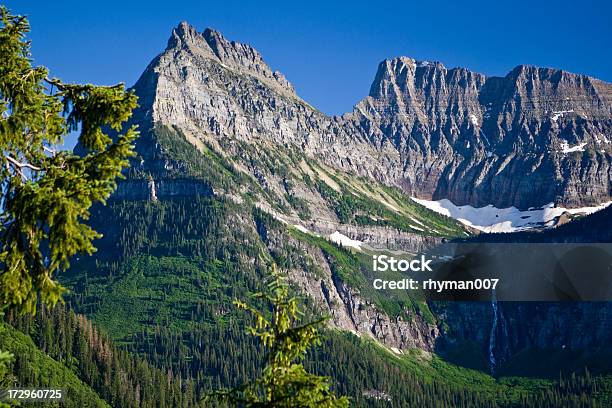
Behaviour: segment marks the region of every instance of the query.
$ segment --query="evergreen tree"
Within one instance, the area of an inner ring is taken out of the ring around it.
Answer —
[[[72,256],[78,253],[90,254],[95,251],[92,241],[100,235],[84,223],[89,218],[89,209],[93,203],[105,201],[116,187],[116,181],[133,153],[132,141],[138,136],[134,126],[121,134],[122,126],[136,106],[136,96],[124,89],[124,85],[104,86],[66,84],[56,79],[50,79],[46,67],[33,67],[30,57],[30,43],[24,39],[30,28],[25,17],[12,15],[5,7],[0,7],[0,51],[0,147],[2,156],[0,166],[0,308],[15,307],[34,314],[38,295],[45,304],[56,304],[64,290],[53,278],[54,273],[66,269]],[[68,151],[57,151],[54,147],[61,143],[67,132],[80,130],[79,143],[84,152],[80,156]],[[112,130],[120,134],[113,138],[107,133]]]
[[[13,377],[11,371],[12,364],[14,357],[11,353],[4,351],[0,350],[0,387],[5,388],[12,386]],[[0,408],[11,407],[8,403],[0,401]],[[0,331],[3,330],[2,323],[0,323]]]
[[[4,351],[0,351],[0,387],[4,388],[11,385],[12,375],[10,374],[11,370],[10,371],[13,361],[14,357],[11,353]],[[3,330],[3,328],[0,323],[0,330]]]
[[[212,397],[244,407],[298,407],[302,408],[329,407],[349,407],[348,397],[337,397],[331,392],[328,378],[308,373],[302,363],[309,347],[320,344],[317,327],[321,325],[325,319],[321,319],[307,323],[300,323],[302,315],[297,298],[290,296],[288,286],[273,265],[267,293],[256,293],[253,298],[267,301],[272,307],[271,316],[241,301],[234,302],[237,307],[251,313],[255,319],[255,325],[248,328],[248,332],[262,342],[268,353],[267,363],[260,378],[234,389],[215,392]]]

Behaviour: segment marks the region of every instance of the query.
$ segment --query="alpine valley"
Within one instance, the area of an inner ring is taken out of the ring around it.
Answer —
[[[7,316],[13,327],[0,333],[1,350],[19,350],[14,375],[22,382],[46,387],[70,383],[66,406],[165,407],[205,406],[201,398],[210,389],[241,384],[259,370],[264,351],[244,331],[250,320],[231,303],[263,288],[266,266],[273,261],[286,273],[294,290],[303,296],[308,317],[330,315],[321,346],[309,353],[306,366],[312,371],[331,377],[334,390],[351,398],[353,407],[612,407],[612,307],[610,303],[426,302],[411,298],[406,291],[373,289],[372,254],[395,251],[417,253],[451,240],[510,242],[609,242],[612,193],[612,84],[557,69],[517,66],[504,77],[490,77],[464,69],[400,56],[380,62],[368,95],[343,116],[327,116],[300,98],[284,75],[271,69],[257,51],[208,28],[203,33],[182,22],[172,32],[165,50],[151,62],[133,88],[140,102],[129,123],[138,125],[137,156],[107,205],[94,207],[90,222],[102,235],[95,256],[78,258],[60,279],[71,290],[65,306],[39,312],[35,318]],[[402,279],[401,273],[384,272],[383,279]]]

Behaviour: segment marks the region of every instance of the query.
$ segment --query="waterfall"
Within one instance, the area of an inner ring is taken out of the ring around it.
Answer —
[[[151,176],[148,181],[148,185],[150,190],[150,197],[151,201],[157,201],[156,188],[154,179]]]
[[[491,302],[493,314],[493,319],[490,333],[489,344],[489,363],[491,374],[495,374],[496,362],[495,356],[496,336],[497,329],[498,323],[498,307],[497,303],[495,290],[493,290],[492,295]]]

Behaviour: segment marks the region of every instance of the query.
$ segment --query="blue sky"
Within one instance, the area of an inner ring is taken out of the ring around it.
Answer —
[[[33,55],[36,63],[49,67],[52,75],[67,81],[109,84],[122,81],[129,85],[133,84],[152,58],[164,49],[173,27],[185,19],[202,32],[207,26],[219,30],[229,39],[251,44],[260,51],[271,67],[284,73],[304,99],[327,114],[339,114],[351,110],[352,106],[367,94],[378,64],[383,59],[403,55],[419,59],[442,61],[447,67],[462,66],[490,75],[504,75],[518,63],[560,68],[612,81],[612,6],[607,2],[567,1],[437,1],[299,2],[173,1],[46,1],[3,1],[13,12],[29,15],[32,26]]]

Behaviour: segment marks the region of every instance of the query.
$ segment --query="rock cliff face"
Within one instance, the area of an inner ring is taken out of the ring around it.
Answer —
[[[580,206],[607,201],[611,193],[610,174],[610,134],[612,130],[612,85],[591,78],[558,70],[519,65],[505,77],[485,77],[462,68],[446,69],[441,63],[425,63],[403,57],[381,62],[369,96],[358,104],[354,112],[344,117],[359,123],[375,145],[390,140],[400,154],[403,172],[400,178],[395,180],[415,195],[438,199],[447,198],[456,203],[478,206],[493,204],[499,208],[511,206],[526,208],[550,202],[562,203],[569,206]]]
[[[289,243],[305,252],[305,256],[311,259],[318,267],[318,273],[309,273],[300,268],[292,268],[289,272],[292,282],[313,299],[318,308],[331,318],[331,323],[334,327],[349,331],[359,336],[373,338],[396,351],[417,348],[427,351],[434,351],[436,338],[441,334],[434,322],[427,323],[421,315],[411,310],[404,311],[410,318],[399,316],[391,316],[354,289],[333,275],[331,266],[325,255],[320,249],[303,245],[294,239]],[[271,251],[277,250],[283,246],[288,244],[286,236],[273,231],[268,231],[266,242]]]
[[[196,140],[205,141],[230,154],[240,154],[239,142],[270,149],[290,146],[335,168],[375,179],[386,184],[400,186],[411,195],[436,199],[447,198],[459,205],[481,206],[491,204],[501,208],[513,205],[522,209],[554,202],[570,208],[608,202],[612,192],[611,176],[612,130],[612,85],[589,77],[552,69],[519,66],[504,77],[489,77],[461,68],[446,69],[441,63],[416,61],[406,57],[385,60],[380,64],[369,95],[357,104],[354,111],[339,117],[329,117],[315,110],[296,95],[290,83],[280,73],[271,71],[258,52],[250,46],[227,40],[218,32],[208,29],[201,34],[184,22],[173,31],[165,51],[152,62],[134,87],[141,100],[136,120],[146,128],[156,123],[177,126]]]
[[[148,180],[138,179],[133,180],[129,180],[119,183],[118,188],[111,198],[113,200],[149,200],[166,199],[182,197],[205,196],[213,196],[213,189],[209,184],[189,179],[160,179],[156,180],[152,179]]]
[[[556,352],[579,352],[587,350],[595,351],[606,348],[612,339],[611,308],[609,303],[601,302],[566,303],[550,303],[528,302],[524,303],[508,302],[498,302],[496,312],[490,303],[468,303],[452,302],[444,306],[443,318],[452,333],[450,337],[454,340],[469,340],[481,346],[483,355],[492,356],[497,367],[501,366],[518,353],[525,350],[552,350]],[[497,312],[497,318],[492,317]]]

